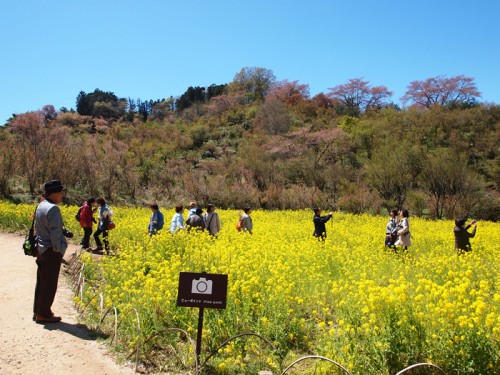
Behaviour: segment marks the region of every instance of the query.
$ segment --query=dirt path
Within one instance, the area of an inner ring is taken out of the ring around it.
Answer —
[[[116,364],[104,347],[93,339],[86,328],[77,324],[77,314],[72,303],[73,294],[64,275],[64,266],[62,266],[58,289],[53,308],[54,314],[62,316],[62,322],[54,324],[40,325],[32,321],[32,311],[34,290],[36,279],[36,266],[35,259],[24,255],[21,249],[23,238],[18,236],[0,233],[0,375],[29,375],[34,374],[69,375],[85,375],[92,374],[107,375],[135,373],[132,368]],[[77,250],[75,245],[70,245],[65,257],[69,259],[70,254]]]

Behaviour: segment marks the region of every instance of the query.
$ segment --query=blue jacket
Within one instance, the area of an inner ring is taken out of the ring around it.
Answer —
[[[164,215],[158,210],[157,210],[152,213],[148,227],[148,231],[152,234],[154,234],[158,231],[162,229],[163,229],[164,223]],[[155,223],[157,224],[153,224],[153,221],[157,222]]]
[[[99,211],[99,221],[98,228],[102,231],[106,230],[107,224],[111,219],[111,217],[113,214],[108,205],[107,204],[103,206],[100,206]]]

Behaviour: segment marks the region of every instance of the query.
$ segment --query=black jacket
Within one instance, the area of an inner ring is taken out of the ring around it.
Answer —
[[[330,213],[329,215],[323,216],[319,216],[315,215],[313,219],[315,229],[313,235],[317,237],[326,237],[326,228],[325,223],[329,221],[331,219],[332,215]]]
[[[461,227],[455,226],[454,230],[455,240],[455,247],[456,249],[460,249],[466,251],[470,251],[471,247],[469,239],[474,237],[476,232],[476,228],[475,226],[470,234],[467,230],[472,226],[470,224],[465,227]]]

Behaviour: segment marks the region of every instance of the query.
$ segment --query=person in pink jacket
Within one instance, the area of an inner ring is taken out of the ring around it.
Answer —
[[[84,231],[84,235],[82,239],[80,244],[82,249],[86,249],[90,248],[90,237],[93,231],[93,224],[95,221],[93,215],[96,209],[93,207],[95,204],[95,198],[91,197],[86,201],[84,201],[79,211],[80,219],[80,225]]]

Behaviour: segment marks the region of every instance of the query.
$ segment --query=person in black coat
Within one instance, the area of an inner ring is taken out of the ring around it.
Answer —
[[[332,218],[333,214],[334,213],[329,213],[329,214],[325,216],[321,216],[322,210],[319,208],[315,208],[313,209],[314,213],[314,219],[313,217],[314,229],[313,236],[317,237],[319,239],[317,240],[325,241],[326,237],[326,228],[325,224]]]
[[[458,253],[465,252],[469,252],[472,250],[470,242],[470,238],[473,238],[476,233],[477,223],[474,219],[467,225],[465,225],[467,220],[465,218],[455,219],[454,238],[455,236],[455,248]],[[473,226],[472,232],[468,232],[468,229]]]
[[[206,227],[205,222],[202,215],[203,211],[201,208],[196,208],[195,212],[192,216],[187,219],[186,223],[188,227],[188,231],[192,230],[190,229],[195,229],[200,231],[204,231]]]

